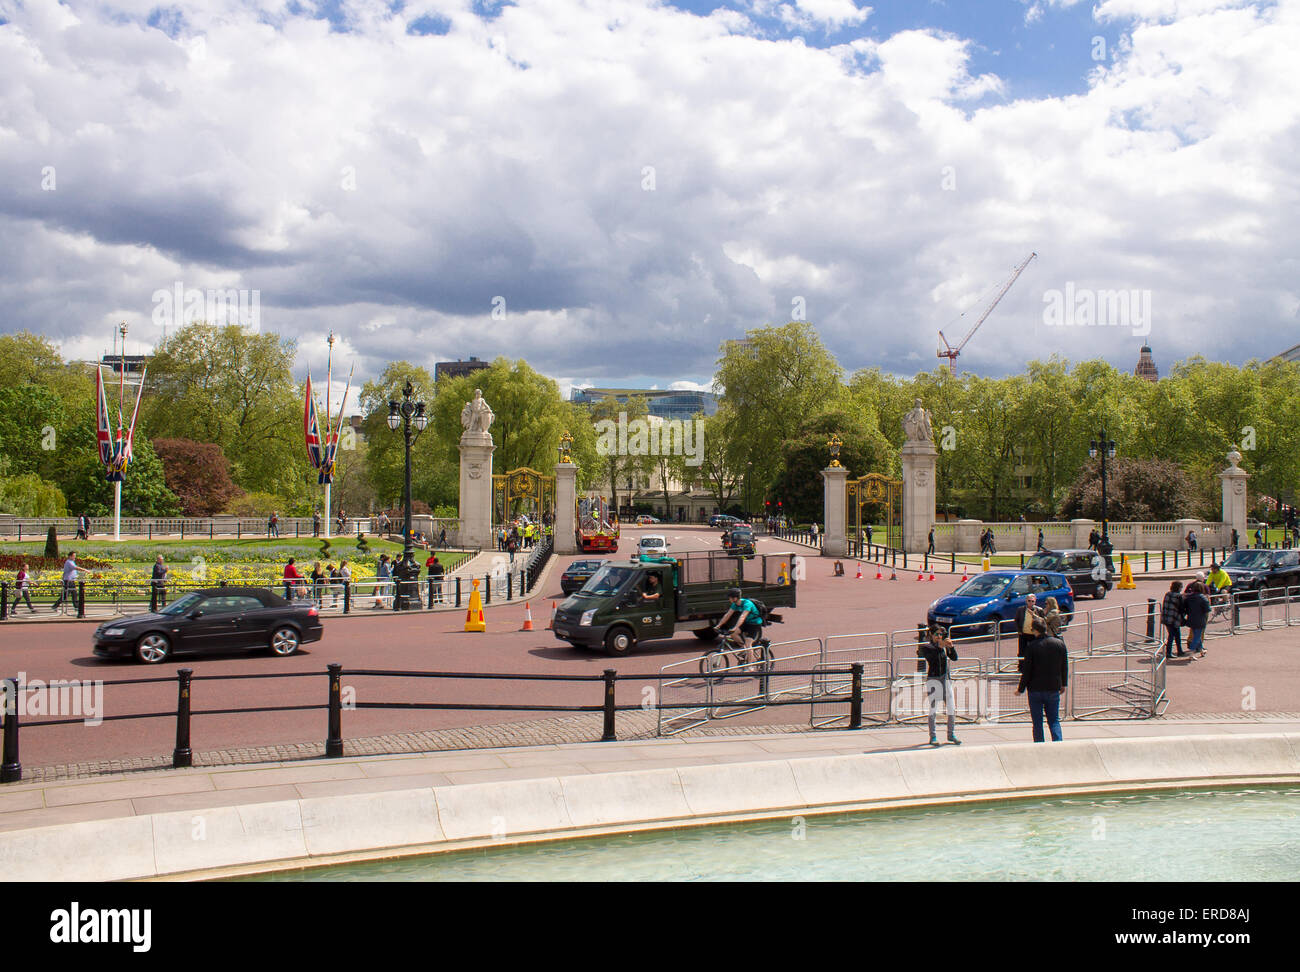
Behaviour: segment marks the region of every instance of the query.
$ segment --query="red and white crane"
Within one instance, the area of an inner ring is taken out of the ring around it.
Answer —
[[[939,337],[944,345],[944,350],[937,350],[937,356],[941,358],[948,357],[951,372],[954,376],[956,372],[955,364],[958,355],[1028,265],[1036,256],[1036,252],[1032,252],[1027,259],[1017,267],[986,308],[956,347],[950,345],[944,336],[943,332],[939,330]]]

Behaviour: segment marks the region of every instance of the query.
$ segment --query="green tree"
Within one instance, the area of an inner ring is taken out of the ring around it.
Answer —
[[[289,500],[305,497],[312,475],[302,437],[303,392],[291,376],[296,353],[294,342],[269,332],[255,333],[238,326],[195,323],[179,330],[160,346],[150,363],[142,408],[144,424],[150,435],[216,443],[231,460],[233,480],[242,487],[275,493]]]

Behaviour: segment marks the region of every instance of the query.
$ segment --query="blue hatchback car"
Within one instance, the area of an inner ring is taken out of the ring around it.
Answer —
[[[1066,623],[1074,610],[1073,595],[1066,577],[1058,573],[1028,570],[992,570],[974,575],[949,595],[939,598],[930,605],[927,615],[928,622],[958,628],[954,634],[959,636],[992,632],[994,623],[1001,623],[1003,633],[1014,632],[1015,612],[1024,605],[1029,594],[1034,594],[1040,607],[1048,597],[1055,597]]]

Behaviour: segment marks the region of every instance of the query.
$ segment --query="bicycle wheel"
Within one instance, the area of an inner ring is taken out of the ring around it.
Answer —
[[[724,672],[733,667],[734,662],[729,652],[725,651],[715,651],[705,657],[708,664],[708,670],[707,674],[715,676],[719,680],[726,677]]]
[[[765,673],[771,673],[774,668],[775,658],[770,648],[770,644],[765,641],[761,643],[756,643],[754,647],[757,663],[756,667],[758,671]]]

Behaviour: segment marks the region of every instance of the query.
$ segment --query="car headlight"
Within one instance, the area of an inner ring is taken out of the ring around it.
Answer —
[[[126,632],[125,628],[118,627],[116,628],[111,628],[105,629],[100,633],[104,636],[109,637],[115,637],[124,635]]]
[[[583,626],[591,626],[596,610],[591,608],[583,613],[580,619],[579,624]]]
[[[982,610],[988,605],[984,604],[978,604],[967,608],[961,612],[963,616],[976,614]]]

